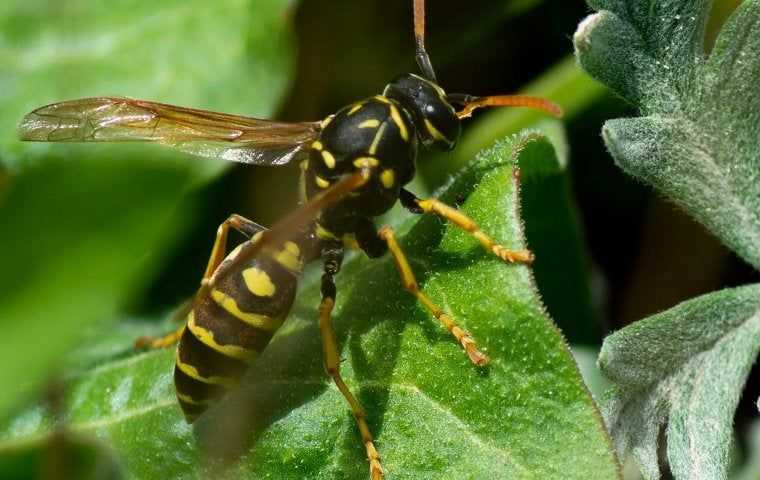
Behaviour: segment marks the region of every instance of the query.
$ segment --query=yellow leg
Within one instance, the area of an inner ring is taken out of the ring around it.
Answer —
[[[138,338],[135,342],[135,348],[141,349],[145,348],[152,349],[158,349],[171,346],[178,342],[184,331],[185,327],[184,323],[180,328],[162,337],[154,337],[146,336]]]
[[[473,220],[458,210],[439,201],[432,198],[423,200],[417,198],[416,203],[423,212],[429,214],[435,214],[454,224],[468,233],[478,240],[483,246],[487,250],[503,260],[512,263],[531,263],[534,259],[533,253],[528,250],[510,250],[496,243],[487,235],[483,232]]]
[[[209,279],[216,269],[226,256],[226,246],[229,229],[233,228],[249,238],[256,234],[257,232],[265,230],[265,228],[237,214],[231,214],[218,228],[216,237],[206,270],[203,276],[204,280]]]
[[[319,307],[320,325],[323,349],[325,369],[347,401],[358,426],[370,465],[370,479],[375,480],[381,480],[383,476],[383,470],[381,466],[379,455],[374,445],[373,439],[365,419],[366,415],[363,408],[350,391],[344,382],[339,372],[340,360],[331,319],[331,313],[334,306],[334,299],[330,297],[324,297]]]
[[[193,303],[193,298],[186,301],[171,313],[171,318],[173,322],[182,322],[182,325],[176,330],[162,337],[143,336],[137,339],[134,344],[136,349],[156,349],[168,347],[179,341],[184,329],[187,316],[192,309]]]
[[[487,356],[478,350],[475,340],[455,323],[453,319],[436,305],[420,290],[413,273],[404,253],[396,241],[393,230],[386,225],[377,233],[387,244],[390,252],[393,257],[401,278],[404,288],[414,295],[443,325],[457,340],[461,344],[471,361],[478,366],[486,366],[489,360]]]
[[[233,228],[249,238],[259,231],[265,228],[237,214],[231,214],[218,228],[217,233],[208,264],[202,280],[202,283],[208,280],[213,273],[226,256],[226,246],[229,229]],[[162,337],[154,337],[146,336],[138,338],[135,342],[135,348],[141,349],[146,348],[155,349],[168,347],[173,345],[179,341],[184,330],[185,326],[184,324],[176,330]],[[177,310],[172,317],[180,317],[183,321],[192,309],[194,299],[190,299]]]
[[[271,229],[261,232],[260,241],[243,243],[237,256],[217,269],[211,277],[202,281],[201,287],[195,295],[200,296],[207,294],[212,286],[255,256],[263,247],[284,242],[295,231],[305,226],[311,221],[315,220],[321,211],[339,201],[352,192],[366,184],[370,179],[372,172],[372,168],[364,168],[359,171],[349,175],[344,176],[330,187],[311,198],[307,202],[278,222]]]

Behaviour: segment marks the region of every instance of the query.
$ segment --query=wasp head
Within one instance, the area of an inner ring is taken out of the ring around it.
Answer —
[[[442,88],[433,82],[413,74],[405,74],[398,77],[387,85],[383,93],[385,96],[398,102],[412,115],[419,140],[426,147],[431,147],[447,150],[453,149],[457,142],[461,131],[460,121],[457,116],[454,107],[446,100],[446,94]]]

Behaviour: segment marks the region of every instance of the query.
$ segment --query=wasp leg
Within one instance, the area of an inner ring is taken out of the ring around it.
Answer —
[[[434,198],[420,199],[407,190],[401,190],[400,200],[402,204],[413,213],[435,214],[462,229],[478,240],[484,248],[504,261],[512,263],[524,263],[529,264],[533,262],[534,256],[530,250],[511,250],[494,242],[488,235],[484,233],[474,221],[460,211]]]
[[[357,172],[344,176],[330,187],[313,197],[307,202],[278,222],[271,228],[260,233],[261,237],[258,241],[247,242],[241,245],[238,254],[221,264],[210,278],[202,282],[196,296],[201,296],[207,294],[211,287],[241,266],[245,262],[250,260],[268,245],[274,245],[286,241],[293,232],[305,226],[316,219],[321,211],[339,201],[350,193],[366,184],[371,177],[372,168],[363,168]]]
[[[358,219],[355,230],[356,239],[359,246],[369,258],[379,258],[386,254],[388,250],[388,246],[385,241],[379,237],[374,223],[368,219]]]
[[[210,277],[225,257],[227,240],[229,229],[233,228],[248,238],[266,229],[254,222],[236,214],[231,214],[218,228],[216,237],[207,267],[203,277],[204,282]],[[145,348],[154,349],[169,347],[178,342],[181,337],[185,327],[184,323],[178,329],[162,337],[155,337],[145,336],[138,338],[135,342],[135,348],[141,349]],[[172,314],[173,319],[185,319],[192,309],[194,299],[190,299]]]
[[[203,277],[204,280],[210,278],[213,273],[225,257],[226,253],[227,235],[231,227],[250,239],[257,233],[265,230],[265,227],[261,226],[256,223],[237,214],[231,214],[218,228],[216,237],[206,270]]]
[[[461,344],[471,361],[478,366],[485,366],[489,361],[488,357],[478,350],[476,342],[471,336],[455,323],[455,321],[420,290],[413,272],[403,251],[397,242],[393,230],[388,226],[384,226],[378,233],[379,237],[385,241],[398,269],[404,288],[414,295],[422,305],[429,310],[457,340]]]
[[[380,457],[374,445],[374,441],[365,419],[366,415],[363,408],[350,391],[341,377],[339,369],[340,365],[339,352],[331,319],[331,315],[335,301],[336,289],[333,276],[339,271],[343,256],[343,250],[341,245],[336,243],[322,250],[325,261],[321,287],[322,299],[319,308],[319,322],[323,347],[323,356],[325,369],[347,401],[358,426],[370,465],[370,479],[375,480],[383,479],[383,470],[380,463]]]
[[[159,349],[171,346],[178,342],[184,331],[185,327],[184,323],[180,328],[162,337],[157,337],[145,336],[138,338],[135,342],[135,348],[140,349]]]

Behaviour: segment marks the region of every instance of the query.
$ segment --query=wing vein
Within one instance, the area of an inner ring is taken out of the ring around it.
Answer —
[[[155,102],[117,97],[95,97],[56,103],[39,108],[26,115],[19,126],[19,134],[22,140],[64,142],[114,142],[137,141],[159,143],[197,156],[262,165],[282,165],[290,162],[303,150],[303,146],[318,138],[320,130],[318,122],[287,123],[177,106]]]

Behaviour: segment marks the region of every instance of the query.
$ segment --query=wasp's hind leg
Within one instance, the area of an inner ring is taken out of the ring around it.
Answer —
[[[180,328],[162,337],[145,336],[138,338],[135,342],[135,348],[140,349],[159,349],[169,347],[177,343],[181,337],[185,328],[184,323]]]
[[[478,350],[475,340],[466,332],[445,312],[420,290],[405,254],[397,242],[393,231],[389,226],[385,226],[378,233],[379,237],[384,240],[393,257],[401,278],[404,288],[414,295],[422,305],[430,311],[457,340],[461,344],[471,361],[478,366],[486,366],[489,360],[487,356]]]
[[[257,233],[265,230],[265,228],[250,220],[236,214],[232,214],[219,226],[207,267],[203,276],[202,283],[208,280],[225,257],[227,253],[227,239],[230,227],[234,229],[250,239]],[[184,302],[172,315],[172,319],[184,322],[178,329],[162,337],[154,337],[146,336],[138,338],[135,342],[135,347],[141,349],[145,348],[154,349],[169,347],[178,342],[181,337],[185,327],[184,321],[192,309],[194,297]]]
[[[468,233],[479,241],[484,248],[504,261],[511,263],[524,263],[529,264],[533,262],[534,256],[530,250],[511,250],[494,242],[488,235],[484,233],[474,221],[460,211],[434,198],[426,199],[420,199],[407,190],[401,189],[400,199],[403,206],[413,213],[423,214],[434,214],[452,223]]]
[[[264,231],[266,228],[246,218],[236,214],[232,214],[218,227],[217,234],[203,279],[208,280],[222,261],[226,256],[226,248],[228,232],[231,227],[250,239],[257,233]]]
[[[383,476],[383,470],[380,463],[380,457],[375,447],[373,438],[365,419],[366,415],[364,409],[351,392],[340,375],[340,362],[339,351],[331,319],[331,314],[335,303],[336,289],[333,276],[339,271],[343,258],[343,246],[336,242],[325,247],[322,253],[324,260],[324,270],[321,287],[322,298],[319,308],[319,323],[323,347],[323,356],[325,369],[349,404],[350,408],[358,426],[370,466],[370,479],[375,480],[381,480]]]

